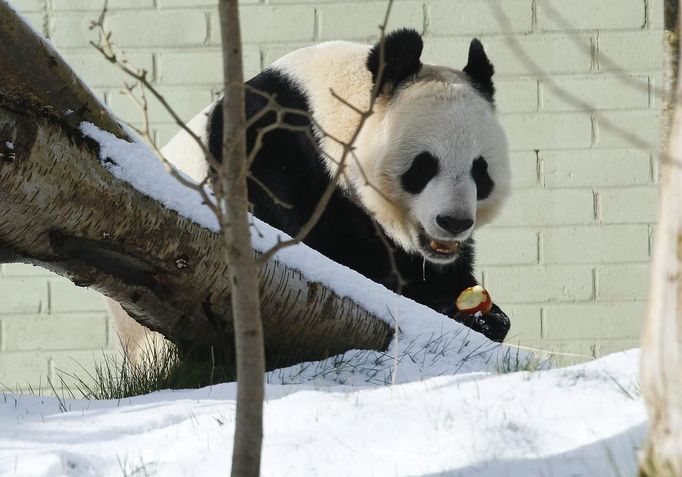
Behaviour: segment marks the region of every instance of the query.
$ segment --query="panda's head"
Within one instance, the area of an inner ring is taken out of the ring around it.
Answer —
[[[372,114],[357,140],[357,160],[347,166],[353,187],[363,204],[392,239],[409,252],[417,252],[434,263],[449,263],[457,259],[462,242],[470,240],[473,231],[493,218],[509,194],[510,184],[510,169],[506,136],[496,117],[494,104],[493,67],[478,39],[471,42],[467,66],[462,71],[421,63],[422,39],[414,30],[399,30],[386,36],[383,43],[373,46],[366,60],[366,65],[379,92]],[[384,67],[379,67],[383,55]]]

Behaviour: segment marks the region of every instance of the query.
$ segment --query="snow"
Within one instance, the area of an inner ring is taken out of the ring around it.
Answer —
[[[217,219],[198,192],[181,184],[169,174],[162,163],[154,155],[147,145],[135,137],[135,142],[127,142],[106,131],[101,130],[91,123],[83,122],[81,128],[83,134],[97,141],[100,145],[100,158],[104,166],[116,177],[128,183],[148,196],[157,199],[167,207],[192,220],[199,225],[215,232],[219,231]]]
[[[393,293],[301,244],[281,250],[274,258],[301,271],[310,280],[319,281],[359,303],[400,330],[386,352],[353,350],[323,361],[303,363],[267,374],[263,463],[264,476],[411,476],[420,475],[519,476],[634,475],[635,457],[645,432],[646,416],[638,385],[638,351],[619,353],[594,362],[569,368],[499,374],[505,368],[535,366],[530,354],[492,341],[425,307]],[[229,471],[237,385],[229,383],[196,390],[168,391],[117,401],[87,401],[4,394],[0,400],[0,475],[37,476],[162,475],[166,476],[223,475]],[[174,180],[142,142],[125,142],[84,122],[81,131],[101,144],[101,163],[119,178],[204,227],[217,231],[217,221],[198,193]],[[252,240],[256,249],[264,251],[287,236],[254,218]]]
[[[635,476],[635,459],[645,431],[645,410],[639,391],[637,374],[639,351],[629,351],[570,368],[508,374],[476,373],[442,376],[395,385],[358,388],[347,386],[267,385],[262,476],[384,476],[449,475],[476,476]],[[57,399],[7,394],[0,396],[0,475],[33,476],[117,476],[124,475],[207,476],[228,474],[233,436],[236,387],[231,383],[190,391],[166,391],[119,401],[63,401],[66,412],[61,412]]]

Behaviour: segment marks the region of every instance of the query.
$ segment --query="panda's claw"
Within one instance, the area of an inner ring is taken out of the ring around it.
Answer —
[[[511,323],[509,317],[494,304],[490,312],[485,314],[479,313],[472,315],[458,311],[451,317],[456,321],[482,334],[492,341],[503,342],[509,331]]]

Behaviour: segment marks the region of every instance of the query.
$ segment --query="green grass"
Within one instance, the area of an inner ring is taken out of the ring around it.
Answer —
[[[235,380],[233,363],[217,362],[212,352],[205,354],[181,353],[175,345],[167,342],[163,347],[146,346],[134,363],[124,351],[118,356],[103,354],[103,359],[96,363],[93,371],[89,371],[81,365],[82,373],[68,373],[60,370],[56,371],[60,386],[70,397],[99,400],[106,399],[120,399],[149,393],[166,389],[182,389],[197,388],[213,384]]]
[[[503,354],[497,366],[498,373],[503,374],[526,371],[527,372],[533,372],[554,367],[550,353],[546,355],[539,353],[526,351],[516,348],[510,346]]]

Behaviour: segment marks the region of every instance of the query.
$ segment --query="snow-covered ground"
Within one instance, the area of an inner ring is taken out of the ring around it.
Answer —
[[[385,386],[356,386],[320,384],[269,384],[266,389],[263,476],[413,476],[450,475],[499,477],[506,476],[635,476],[635,458],[645,430],[645,411],[639,392],[637,373],[638,351],[614,354],[594,362],[569,368],[506,374],[475,372],[444,376]],[[225,384],[192,391],[163,392],[119,401],[81,401],[3,394],[0,400],[0,475],[32,476],[209,476],[228,475],[234,427],[235,384]],[[282,374],[270,373],[271,380]]]

